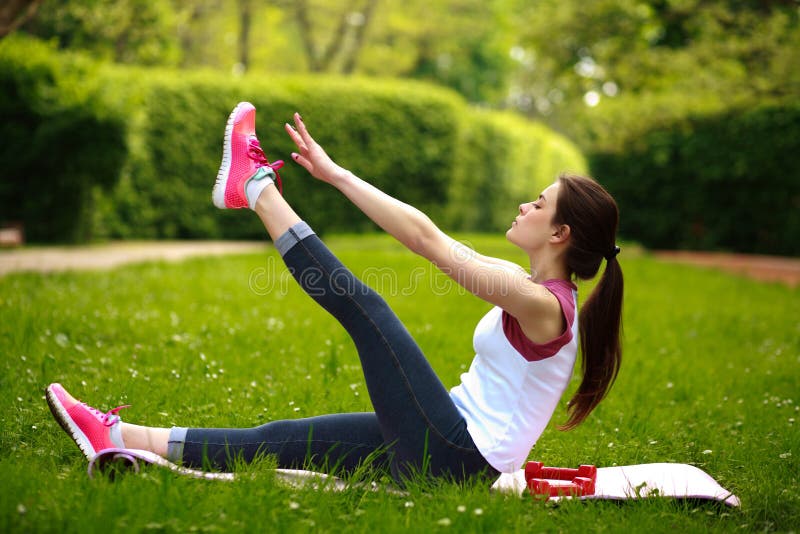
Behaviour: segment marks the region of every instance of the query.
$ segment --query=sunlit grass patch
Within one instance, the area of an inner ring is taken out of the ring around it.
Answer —
[[[267,286],[267,275],[280,282],[284,269],[275,253],[262,254],[191,260],[179,264],[147,263],[100,273],[20,274],[0,278],[0,345],[2,349],[0,463],[0,528],[4,531],[69,530],[296,530],[301,528],[391,532],[408,530],[457,529],[470,532],[591,530],[636,531],[790,530],[800,523],[800,431],[800,302],[798,291],[706,270],[660,263],[641,253],[620,256],[626,277],[624,363],[615,388],[588,421],[574,432],[562,433],[550,425],[531,455],[549,465],[574,466],[584,462],[604,466],[664,461],[695,464],[708,472],[742,499],[742,510],[719,510],[690,503],[656,500],[619,506],[607,503],[563,503],[557,506],[489,492],[483,485],[411,484],[404,495],[369,490],[369,482],[389,483],[361,472],[360,484],[340,493],[290,487],[276,482],[271,459],[238,469],[241,475],[233,484],[191,480],[155,468],[113,481],[87,478],[83,457],[51,417],[42,396],[46,383],[62,381],[75,395],[102,408],[132,404],[123,414],[127,421],[157,426],[250,426],[277,419],[371,408],[354,347],[338,323],[321,310],[291,281]],[[384,236],[332,236],[326,240],[356,274],[370,276],[412,332],[447,386],[454,386],[472,358],[472,330],[489,307],[427,269],[427,264]],[[501,237],[463,236],[483,252],[524,261]],[[556,412],[555,423],[567,419],[563,406]]]

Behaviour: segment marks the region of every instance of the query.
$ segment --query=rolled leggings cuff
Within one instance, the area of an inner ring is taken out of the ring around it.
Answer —
[[[283,234],[275,240],[274,245],[282,257],[296,244],[305,238],[311,235],[315,235],[315,233],[305,221],[302,221],[295,224],[291,227]]]
[[[170,430],[170,434],[168,439],[167,458],[170,461],[174,463],[182,463],[184,446],[186,439],[188,428],[180,427],[174,427]]]

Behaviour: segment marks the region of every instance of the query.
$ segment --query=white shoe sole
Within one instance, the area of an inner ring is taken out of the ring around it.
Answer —
[[[241,107],[250,106],[248,102],[241,102],[234,109],[229,116],[226,126],[223,144],[223,155],[221,163],[212,192],[212,203],[218,208],[223,209],[227,209],[225,202],[225,193],[232,160],[232,136],[235,118]]]
[[[57,421],[64,430],[73,440],[84,454],[88,460],[92,460],[96,453],[89,440],[83,432],[75,424],[55,395],[48,386],[46,392],[46,396],[49,408]]]

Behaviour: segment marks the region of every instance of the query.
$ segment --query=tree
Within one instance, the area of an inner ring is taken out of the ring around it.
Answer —
[[[25,24],[25,31],[46,39],[56,39],[60,47],[85,49],[118,62],[151,65],[173,65],[178,63],[180,51],[177,38],[175,13],[169,0],[45,0],[36,15]]]
[[[375,18],[368,43],[363,49],[360,73],[372,75],[402,76],[430,81],[453,88],[474,102],[495,102],[500,100],[505,90],[509,64],[508,50],[515,39],[507,31],[510,27],[507,13],[503,12],[498,0],[451,0],[447,2],[431,2],[427,0],[383,0],[380,12]]]
[[[336,68],[337,72],[350,73],[354,71],[359,50],[363,46],[365,33],[372,19],[372,15],[377,4],[377,0],[367,0],[359,7],[356,1],[349,1],[344,8],[332,9],[329,4],[316,6],[313,10],[317,16],[312,21],[311,10],[308,0],[295,0],[293,10],[294,18],[299,30],[299,34],[306,56],[308,67],[311,72],[329,72],[334,70],[334,60],[341,58]],[[328,31],[329,35],[327,44],[323,46],[319,42],[319,33],[325,33],[322,20],[338,20],[333,29]]]
[[[34,16],[42,0],[7,0],[4,6],[0,6],[0,38],[4,37],[15,30]]]
[[[290,23],[273,30],[295,42],[301,53],[306,71],[379,76],[401,76],[427,80],[451,87],[474,101],[501,101],[509,65],[508,50],[513,39],[508,32],[508,15],[497,8],[498,0],[450,0],[446,2],[431,2],[427,0],[354,0],[335,2],[331,0],[286,0],[271,4],[287,15],[284,19],[277,15],[272,19]]]
[[[250,38],[249,40],[252,15],[252,0],[238,0],[240,25],[239,32],[238,48],[239,52],[239,61],[242,71],[246,71],[249,66]]]
[[[204,49],[210,45],[216,45],[215,35],[219,33],[219,25],[213,26],[206,23],[213,17],[219,19],[222,8],[222,0],[194,0],[190,1],[177,1],[173,4],[178,22],[177,27],[178,38],[181,52],[180,66],[186,68],[204,63],[198,59],[204,56]],[[211,65],[216,66],[210,61]]]
[[[345,75],[353,73],[356,67],[358,55],[364,45],[365,39],[366,31],[372,19],[377,4],[377,0],[368,0],[362,12],[351,14],[354,18],[352,23],[355,27],[353,31],[353,45],[349,47],[344,59],[342,66],[342,71]]]
[[[506,105],[544,119],[563,131],[569,132],[578,107],[602,105],[602,101],[621,95],[640,95],[674,92],[693,98],[699,95],[715,95],[719,98],[733,98],[737,96],[788,96],[799,92],[797,69],[788,67],[800,41],[800,22],[795,2],[771,1],[748,3],[735,0],[598,0],[591,2],[576,0],[508,0],[509,8],[520,14],[514,32],[519,38],[514,54],[517,65],[512,77],[512,90]]]
[[[61,47],[83,49],[118,62],[146,64],[177,65],[186,68],[202,66],[235,71],[322,72],[348,75],[401,76],[427,80],[451,87],[473,101],[498,103],[503,99],[509,67],[508,49],[515,39],[510,33],[509,15],[503,11],[501,0],[449,0],[443,3],[423,0],[153,0],[44,0],[43,8],[25,30],[47,39],[55,38]]]

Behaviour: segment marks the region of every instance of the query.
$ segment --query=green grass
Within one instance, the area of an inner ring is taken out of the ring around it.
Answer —
[[[0,421],[0,531],[109,531],[113,529],[180,531],[242,530],[399,531],[407,530],[510,531],[788,531],[800,526],[800,431],[800,300],[798,291],[706,270],[663,264],[627,249],[621,258],[626,277],[624,364],[611,395],[580,429],[564,434],[550,425],[531,456],[553,466],[592,463],[603,466],[664,461],[697,464],[742,498],[742,509],[730,510],[657,499],[620,505],[605,502],[550,504],[490,493],[481,487],[411,485],[408,497],[353,488],[341,493],[288,488],[274,481],[269,460],[244,468],[233,484],[192,480],[151,469],[113,481],[87,478],[84,458],[51,417],[41,392],[52,380],[64,383],[76,396],[102,408],[132,404],[123,414],[127,421],[156,426],[249,426],[275,419],[370,408],[356,354],[344,331],[289,280],[275,252],[263,254],[191,260],[179,264],[147,263],[99,273],[18,274],[0,278]],[[371,277],[420,343],[446,385],[453,386],[472,358],[471,330],[489,306],[463,292],[384,236],[337,236],[327,242],[356,274]],[[524,260],[500,238],[470,237],[480,251],[518,261]],[[565,421],[563,406],[554,421]]]

